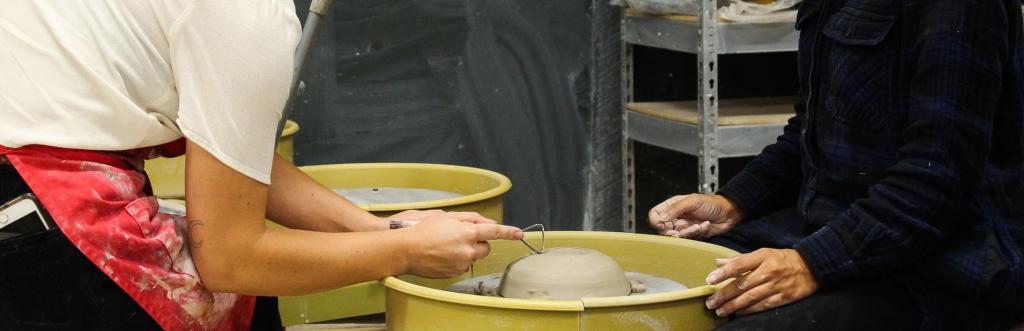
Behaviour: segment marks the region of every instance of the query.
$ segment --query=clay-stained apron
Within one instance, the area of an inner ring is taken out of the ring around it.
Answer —
[[[39,199],[60,229],[77,248],[133,298],[165,330],[248,330],[252,317],[255,297],[211,292],[203,288],[186,242],[186,224],[184,218],[161,213],[148,185],[146,175],[140,170],[144,159],[162,154],[179,155],[183,152],[184,139],[167,145],[125,152],[102,152],[64,149],[42,146],[28,146],[12,149],[0,146],[0,155],[5,155]]]

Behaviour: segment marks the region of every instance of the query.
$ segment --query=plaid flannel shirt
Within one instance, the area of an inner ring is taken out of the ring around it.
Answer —
[[[910,273],[924,277],[959,296],[992,304],[1021,303],[1024,291],[1024,78],[1020,0],[807,0],[798,13],[800,96],[795,113],[776,143],[770,146],[718,192],[734,201],[748,217],[795,205],[816,232],[794,245],[823,287],[865,277]]]

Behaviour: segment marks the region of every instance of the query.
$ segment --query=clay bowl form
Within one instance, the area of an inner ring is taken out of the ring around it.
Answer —
[[[499,293],[502,297],[509,298],[560,300],[573,300],[585,297],[605,297],[630,295],[630,283],[621,267],[611,258],[597,250],[575,247],[559,247],[546,250],[543,254],[532,254],[516,260],[508,265],[503,275]]]

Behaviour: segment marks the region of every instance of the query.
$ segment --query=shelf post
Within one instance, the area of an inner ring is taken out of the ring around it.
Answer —
[[[623,194],[623,231],[636,233],[635,200],[634,143],[629,137],[628,126],[628,111],[625,106],[633,101],[633,45],[623,40],[621,61],[622,86],[624,93],[622,94],[623,100],[623,110],[622,114],[623,118],[622,140]]]
[[[708,194],[714,193],[718,188],[718,137],[717,133],[718,121],[718,95],[717,62],[718,49],[717,0],[700,0],[701,7],[698,17],[698,33],[700,42],[698,46],[697,59],[698,65],[697,72],[698,76],[697,95],[700,122],[698,130],[700,141],[698,148],[698,161],[699,171],[698,180],[699,184],[698,192]]]

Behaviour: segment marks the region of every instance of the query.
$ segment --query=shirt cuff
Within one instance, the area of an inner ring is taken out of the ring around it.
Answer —
[[[730,199],[742,213],[748,217],[759,212],[762,204],[770,195],[772,191],[768,186],[764,184],[751,172],[744,170],[739,173],[716,193]]]
[[[856,277],[857,267],[844,249],[845,245],[835,231],[830,226],[826,226],[798,242],[793,247],[800,254],[821,287],[832,285]]]

